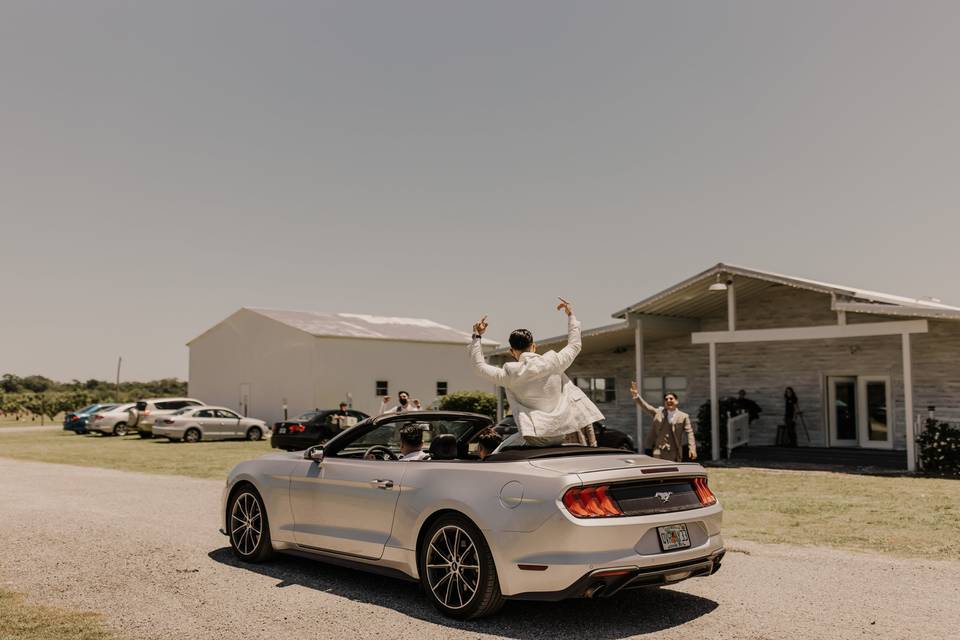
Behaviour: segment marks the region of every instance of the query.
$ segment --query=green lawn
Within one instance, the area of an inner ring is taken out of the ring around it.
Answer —
[[[53,419],[46,417],[42,419],[38,417],[30,418],[25,417],[21,420],[17,420],[12,416],[4,415],[0,417],[0,428],[16,426],[28,426],[57,425],[62,426],[64,415],[60,414]]]
[[[192,444],[171,442],[163,438],[143,439],[136,434],[122,437],[91,435],[77,435],[71,432],[57,431],[24,432],[3,434],[0,430],[0,456],[28,460],[69,464],[171,475],[183,475],[201,478],[225,479],[228,471],[238,462],[257,457],[271,451],[269,440],[204,442]]]
[[[960,481],[917,477],[891,477],[808,471],[791,471],[731,468],[713,468],[709,470],[710,485],[720,499],[725,511],[723,528],[725,536],[763,542],[804,544],[876,551],[923,558],[960,560],[960,502],[957,498]]]
[[[62,640],[68,638],[72,640],[110,640],[116,637],[104,628],[101,616],[95,613],[66,611],[46,606],[26,603],[19,594],[0,589],[0,640]]]
[[[960,560],[960,503],[957,499],[960,481],[925,478],[874,476],[810,471],[788,471],[733,468],[711,468],[710,483],[725,508],[723,532],[729,537],[761,542],[806,544],[883,552],[906,556]],[[144,440],[135,435],[123,437],[80,436],[67,432],[2,433],[0,429],[0,456],[29,460],[111,468],[134,471],[222,479],[236,463],[270,452],[269,441],[200,442],[196,444],[170,443],[164,439]]]

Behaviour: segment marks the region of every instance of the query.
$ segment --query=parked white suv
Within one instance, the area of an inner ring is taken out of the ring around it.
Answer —
[[[98,432],[104,435],[113,435],[122,436],[127,433],[129,417],[128,410],[135,407],[136,403],[125,403],[117,406],[107,411],[98,412],[89,418],[87,428],[91,432]]]
[[[184,408],[192,406],[205,406],[204,402],[191,398],[156,398],[140,400],[128,411],[128,427],[137,429],[141,438],[153,438],[152,428],[156,418],[171,414]]]

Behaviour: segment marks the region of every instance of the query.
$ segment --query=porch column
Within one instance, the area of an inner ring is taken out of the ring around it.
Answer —
[[[904,331],[902,338],[903,381],[904,391],[905,425],[907,460],[908,471],[912,472],[916,470],[913,397],[912,380],[912,367],[910,334]]]
[[[502,388],[498,385],[494,385],[494,393],[496,397],[496,421],[499,423],[503,418],[504,407],[503,394]]]
[[[710,389],[711,415],[711,460],[718,460],[720,456],[720,419],[719,400],[717,374],[717,365],[716,342],[709,342],[709,367]]]
[[[736,330],[736,301],[734,284],[732,278],[729,278],[727,285],[727,303],[728,325],[728,329],[731,333]]]
[[[636,355],[635,368],[635,374],[639,392],[643,394],[644,358],[643,329],[641,318],[636,318],[635,333],[635,351]],[[636,412],[637,434],[636,445],[642,452],[643,448],[643,412],[638,404],[634,403]]]

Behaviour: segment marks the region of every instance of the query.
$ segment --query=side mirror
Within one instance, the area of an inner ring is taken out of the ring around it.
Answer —
[[[305,451],[303,455],[304,459],[310,460],[317,463],[321,463],[324,457],[323,447],[315,445],[316,446],[312,446]]]

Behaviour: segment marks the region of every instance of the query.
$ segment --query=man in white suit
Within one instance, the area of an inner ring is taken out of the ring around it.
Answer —
[[[538,355],[532,334],[527,329],[517,329],[510,334],[510,353],[518,362],[507,363],[501,368],[486,363],[483,357],[481,339],[488,326],[486,316],[473,326],[473,337],[469,349],[475,369],[480,376],[496,385],[504,387],[519,430],[518,435],[507,439],[501,447],[524,445],[533,446],[555,446],[561,444],[568,435],[590,426],[585,438],[587,444],[595,446],[596,442],[592,435],[592,424],[603,419],[603,415],[582,391],[567,378],[564,372],[571,365],[581,349],[580,323],[575,318],[570,303],[560,298],[561,302],[557,307],[568,315],[568,344],[558,352],[551,351]]]

